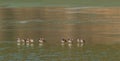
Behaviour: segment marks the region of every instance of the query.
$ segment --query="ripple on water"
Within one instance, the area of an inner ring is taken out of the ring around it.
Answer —
[[[3,61],[4,57],[5,56],[0,56],[0,61]]]
[[[10,47],[3,47],[5,48],[0,48],[0,52],[1,51],[8,49]]]
[[[23,20],[19,21],[14,21],[9,23],[13,23],[24,24],[31,23],[32,21],[32,23],[36,22],[41,23],[39,22],[44,22],[44,20]]]

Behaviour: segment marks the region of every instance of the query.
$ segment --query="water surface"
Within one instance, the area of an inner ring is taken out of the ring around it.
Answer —
[[[120,59],[120,51],[119,47],[120,39],[120,30],[119,28],[120,24],[119,18],[120,16],[119,9],[116,13],[116,8],[113,9],[113,10],[102,8],[96,10],[96,8],[88,9],[78,9],[78,8],[72,11],[65,11],[65,9],[46,8],[37,8],[37,10],[26,8],[21,9],[5,8],[6,9],[1,9],[0,20],[0,61],[119,61]],[[24,39],[29,38],[31,38],[35,40],[35,43],[28,44],[26,43],[17,43],[16,40],[17,37]],[[60,42],[62,38],[69,39],[67,38],[71,38],[73,39],[73,43],[71,44],[65,43],[64,45]],[[37,43],[40,37],[44,37],[46,41],[46,43],[42,44]],[[85,44],[81,44],[76,42],[77,37],[85,40]],[[70,9],[72,8],[67,8],[67,10]],[[40,12],[39,9],[42,9]],[[103,12],[104,10],[104,14]]]

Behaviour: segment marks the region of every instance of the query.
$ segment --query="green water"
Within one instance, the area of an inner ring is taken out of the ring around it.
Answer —
[[[98,45],[92,44],[81,46],[76,45],[78,44],[72,44],[71,48],[68,44],[65,44],[63,47],[62,45],[58,43],[59,44],[50,44],[46,43],[41,46],[39,44],[27,45],[16,45],[16,43],[12,42],[3,42],[1,43],[0,44],[0,61],[118,61],[120,60],[119,56],[120,58],[120,51],[119,47],[120,45],[109,45],[100,44]]]
[[[54,10],[48,9],[49,10],[44,10],[40,12],[40,10],[33,10],[32,11],[33,7],[30,12],[25,9],[18,9],[18,11],[15,9],[8,9],[4,8],[6,9],[1,9],[0,20],[0,61],[119,61],[120,59],[120,44],[120,23],[119,18],[120,16],[119,9],[117,13],[116,14],[116,10],[110,11],[110,12],[105,11],[105,13],[107,12],[107,14],[102,13],[101,11],[92,12],[86,11],[83,10],[83,11],[79,13],[71,13],[69,16],[69,13],[59,11],[53,9]],[[32,38],[34,41],[34,43],[18,43],[16,42],[18,37],[23,39]],[[68,39],[69,38],[73,39],[73,43],[69,44],[70,43],[61,44],[61,42],[60,42],[62,38]],[[42,44],[38,43],[38,39],[41,37],[44,37],[46,41],[46,42]],[[76,39],[79,38],[85,40],[85,43],[83,44],[77,43]],[[105,8],[100,8],[100,10],[103,9],[103,12]],[[98,14],[100,12],[103,14]],[[113,9],[117,9],[115,8],[114,8]]]
[[[49,6],[57,6],[72,7],[95,7],[93,6],[97,7],[95,6],[100,7],[98,6],[102,7],[100,6],[105,7],[112,7],[110,6],[115,7],[119,7],[120,6],[119,2],[120,2],[119,0],[73,0],[75,1],[71,0],[24,0],[26,1],[22,0],[14,0],[8,1],[10,0],[1,0],[0,2],[0,6],[3,7],[37,7],[44,6],[42,7]]]

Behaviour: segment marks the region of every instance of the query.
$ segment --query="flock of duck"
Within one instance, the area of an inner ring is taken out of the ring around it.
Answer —
[[[18,45],[22,44],[20,43],[28,45],[30,44],[33,44],[35,41],[34,40],[29,38],[25,39],[17,38],[17,45]],[[73,41],[74,40],[69,38],[69,39],[62,38],[64,39],[60,39],[62,40],[60,41],[62,46],[64,46],[67,42],[68,46],[72,46]],[[85,44],[85,40],[77,38],[76,40],[78,47],[79,45],[83,46]],[[39,44],[40,45],[44,45],[42,44],[46,42],[45,38],[39,38],[38,42]]]
[[[17,42],[20,43],[33,43],[36,42],[32,39],[28,39],[30,38],[25,39],[17,38]],[[39,38],[38,42],[41,43],[45,42],[45,39],[43,38]]]
[[[70,48],[72,47],[73,39],[62,39],[61,41],[61,45],[64,46],[65,44],[66,42]],[[81,47],[85,44],[85,40],[77,38],[79,39],[76,40],[78,48],[80,45]]]
[[[62,38],[61,43],[67,43],[65,42],[72,43],[73,41],[73,39],[63,39]],[[84,42],[85,44],[85,40],[77,38],[79,39],[75,40],[79,43],[83,44]]]
[[[30,38],[25,39],[17,38],[17,43],[18,47],[20,45],[25,45],[30,46],[28,45],[33,46],[33,43],[36,41]],[[41,47],[45,41],[45,39],[43,38],[39,38],[38,42]]]

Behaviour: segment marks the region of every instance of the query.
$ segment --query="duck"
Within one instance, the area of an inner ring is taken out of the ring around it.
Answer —
[[[35,41],[32,39],[29,40],[31,44],[32,43]]]
[[[24,43],[25,43],[25,39],[21,39],[21,42]]]
[[[85,40],[81,39],[80,41],[81,43],[85,43]]]
[[[77,41],[79,43],[85,43],[85,40],[81,39],[78,38]]]
[[[63,38],[61,41],[61,43],[63,43],[67,42],[67,40]]]
[[[68,39],[67,43],[68,41],[68,43],[72,43],[72,39]]]
[[[29,43],[30,41],[31,40],[27,38],[26,41],[26,43]]]
[[[20,43],[21,41],[21,39],[19,38],[17,38],[17,42]]]
[[[45,39],[44,38],[40,38],[39,41],[39,43],[44,43],[45,41]]]

